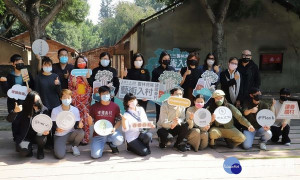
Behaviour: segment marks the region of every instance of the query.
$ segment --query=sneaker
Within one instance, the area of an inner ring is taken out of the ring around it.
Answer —
[[[286,143],[283,145],[288,146],[292,145],[290,144],[292,143]]]
[[[259,146],[260,144],[260,149],[263,150],[267,150],[266,144],[264,143],[260,143]]]
[[[80,156],[80,152],[77,146],[72,146],[73,155],[76,156]]]
[[[162,143],[159,143],[159,146],[161,149],[165,149],[166,147],[166,145]]]
[[[113,147],[111,142],[109,143],[108,144],[112,151],[112,153],[116,155],[119,154],[119,151],[117,147]]]
[[[182,144],[180,145],[174,145],[174,147],[177,151],[182,152],[188,151],[186,149],[186,144]]]
[[[38,149],[37,154],[37,159],[40,159],[38,160],[44,159],[44,153],[43,149]]]

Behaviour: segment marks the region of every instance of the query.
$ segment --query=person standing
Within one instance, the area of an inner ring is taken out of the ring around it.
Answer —
[[[143,55],[140,53],[135,53],[133,57],[131,63],[131,69],[128,69],[126,74],[126,69],[125,72],[124,79],[142,81],[150,81],[150,74],[148,70],[144,68],[144,65],[145,63]],[[141,99],[143,100],[138,100],[138,104],[142,107],[143,107],[146,112],[148,100],[146,99]]]
[[[259,88],[261,84],[261,80],[258,67],[254,62],[252,59],[252,54],[250,50],[244,50],[242,53],[242,57],[239,61],[238,67],[237,71],[241,74],[243,81],[242,79],[241,90],[241,100],[246,100],[248,97],[249,99],[249,91],[251,88],[255,88],[259,89]]]
[[[68,89],[68,80],[72,70],[73,70],[74,66],[73,65],[68,63],[69,58],[68,57],[68,50],[64,48],[58,50],[58,55],[59,63],[57,63],[53,64],[53,68],[52,73],[54,73],[58,75],[60,79],[61,84],[61,88],[64,89]]]
[[[163,74],[164,71],[175,71],[175,68],[171,66],[170,67],[171,60],[171,56],[165,51],[164,51],[160,54],[159,61],[160,66],[156,67],[152,72],[152,77],[151,81],[154,82],[159,82],[159,78],[161,74]],[[155,103],[156,107],[156,122],[158,122],[160,115],[160,105],[156,104]]]

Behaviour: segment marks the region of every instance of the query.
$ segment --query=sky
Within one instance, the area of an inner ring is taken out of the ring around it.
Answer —
[[[95,24],[97,24],[98,20],[98,16],[100,9],[101,0],[88,0],[89,6],[90,4],[90,9],[89,16],[87,18],[91,20]],[[123,1],[134,2],[134,0],[113,0],[113,5],[117,4],[118,2]]]

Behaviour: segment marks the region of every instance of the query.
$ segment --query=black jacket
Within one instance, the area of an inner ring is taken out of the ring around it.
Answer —
[[[11,73],[9,73],[6,78],[7,78],[7,81],[5,82],[1,82],[1,86],[2,90],[3,93],[7,94],[7,91],[12,88],[15,84],[15,75],[14,75]],[[23,100],[17,100],[7,97],[7,107],[8,113],[12,112],[13,111],[15,106],[15,102],[17,102],[19,106],[20,105],[23,103]],[[34,90],[34,81],[32,76],[29,72],[29,76],[30,80],[28,83],[29,87],[33,90]],[[26,86],[26,84],[27,83],[23,82],[22,86]]]
[[[242,90],[241,95],[243,100],[249,97],[249,90],[254,87],[257,88],[259,88],[261,84],[261,80],[258,67],[251,59],[245,68],[242,64],[242,63],[240,59],[239,64],[237,70],[238,70],[242,77],[242,84],[241,82]]]
[[[228,69],[227,69],[223,71],[222,71],[220,75],[221,88],[224,92],[225,93],[225,97],[230,104],[234,104],[231,101],[230,97],[229,88],[234,85],[236,85],[236,81],[233,77],[233,79],[230,79],[230,75],[228,71]],[[240,89],[238,95],[237,100],[241,100],[242,97],[240,96],[242,95],[241,92],[243,92],[242,87],[242,80],[243,82],[241,75],[240,77]],[[234,72],[234,73],[235,74],[237,71]],[[229,81],[226,80],[229,79]]]
[[[152,80],[150,81],[155,82],[159,82],[159,80],[158,80],[161,74],[163,74],[164,71],[175,71],[175,68],[171,66],[167,66],[165,70],[162,66],[161,64],[160,66],[159,66],[152,71]]]
[[[113,85],[116,89],[115,90],[115,96],[118,92],[120,83],[119,82],[119,81],[116,69],[109,66],[108,67],[104,67],[100,65],[99,67],[95,68],[92,70],[92,74],[90,78],[89,77],[88,81],[91,87],[93,87],[93,83],[95,80],[95,75],[96,75],[98,71],[102,71],[106,70],[111,72],[113,73],[113,77],[112,81]]]
[[[188,69],[191,70],[191,74],[186,76],[186,78],[184,82],[181,86],[184,90],[184,97],[189,97],[187,96],[188,90],[186,89],[194,89],[197,83],[199,78],[201,78],[202,72],[203,74],[202,70],[197,67],[193,69],[192,68]],[[181,74],[182,77],[187,70],[187,67],[183,67],[180,72]]]
[[[31,125],[31,121],[33,117],[39,114],[45,114],[49,116],[50,114],[48,110],[44,105],[39,113],[34,114],[32,118],[28,117],[25,116],[23,112],[18,113],[15,118],[12,122],[12,129],[13,137],[14,141],[18,144],[22,142],[24,139],[31,142],[35,140],[34,139],[37,133],[33,130]]]
[[[147,69],[143,69],[144,68],[140,69],[128,69],[128,73],[126,77],[124,79],[132,80],[145,81],[150,81],[150,74],[148,70]]]

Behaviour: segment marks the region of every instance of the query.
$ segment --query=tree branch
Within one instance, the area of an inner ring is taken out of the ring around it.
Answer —
[[[30,27],[30,19],[28,15],[21,9],[19,7],[13,0],[3,0],[4,4],[5,2],[6,7],[11,13],[15,15],[18,20],[26,27],[29,29]]]
[[[215,15],[207,1],[208,0],[200,0],[201,5],[202,5],[206,12],[208,16],[211,21],[212,24],[215,24],[216,22],[216,20]]]
[[[5,31],[1,33],[1,36],[3,36],[10,31],[15,22],[16,22],[17,18],[15,16],[8,26]]]
[[[57,0],[57,1],[52,10],[45,18],[41,20],[41,26],[42,28],[46,28],[47,24],[54,18],[56,14],[58,14],[65,4],[66,4],[67,0]]]
[[[219,12],[220,12],[219,16],[217,18],[217,22],[222,23],[224,22],[226,17],[227,13],[230,3],[231,0],[222,0]]]

